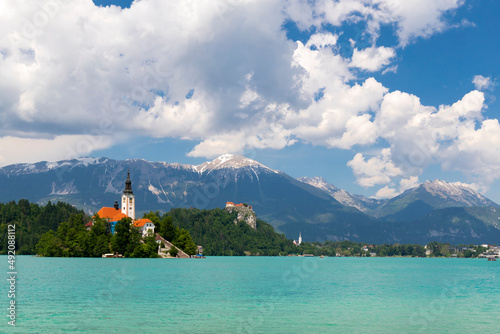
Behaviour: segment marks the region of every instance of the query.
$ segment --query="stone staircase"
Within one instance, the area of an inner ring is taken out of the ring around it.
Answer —
[[[156,240],[158,240],[162,242],[166,247],[169,251],[172,247],[176,247],[178,250],[177,258],[190,258],[190,256],[167,240],[162,237],[157,233],[156,232],[155,239]],[[160,256],[165,257],[161,253]]]

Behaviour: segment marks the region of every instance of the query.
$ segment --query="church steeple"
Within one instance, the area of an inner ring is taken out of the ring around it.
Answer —
[[[130,173],[128,169],[127,174],[127,178],[125,182],[125,187],[124,194],[133,194],[132,187],[131,189],[131,184]]]
[[[132,190],[131,183],[130,174],[129,169],[127,173],[127,178],[125,182],[125,187],[124,191],[122,195],[122,206],[121,204],[122,210],[120,211],[126,215],[134,220],[135,220],[135,197]]]

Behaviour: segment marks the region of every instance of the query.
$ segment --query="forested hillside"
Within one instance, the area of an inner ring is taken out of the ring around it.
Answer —
[[[292,253],[297,251],[291,240],[287,239],[283,234],[276,233],[272,226],[257,218],[257,227],[255,231],[243,221],[234,224],[237,214],[235,213],[229,213],[222,209],[216,209],[206,210],[177,208],[172,210],[165,215],[172,218],[172,223],[176,226],[188,230],[196,244],[204,246],[204,255],[275,255]]]
[[[35,248],[42,235],[50,230],[56,230],[61,223],[69,220],[71,216],[77,214],[84,215],[83,211],[75,208],[70,204],[59,202],[56,204],[49,203],[45,206],[41,206],[24,199],[20,199],[17,203],[13,201],[5,204],[0,203],[0,254],[6,254],[7,240],[8,235],[7,230],[8,224],[14,224],[16,228],[16,253],[21,255],[26,254],[35,254]]]

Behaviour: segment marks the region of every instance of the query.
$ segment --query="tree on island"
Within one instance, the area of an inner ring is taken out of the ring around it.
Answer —
[[[142,241],[141,233],[137,227],[133,226],[131,218],[127,217],[128,218],[122,218],[115,226],[115,233],[112,238],[111,243],[111,249],[115,252],[122,254],[126,257],[153,258],[158,257],[157,250],[157,245],[153,236],[146,237]]]
[[[55,233],[51,230],[43,235],[36,247],[37,254],[44,256],[81,257],[100,257],[102,254],[110,252],[109,243],[111,237],[107,230],[106,222],[100,219],[96,219],[94,226],[88,232],[84,225],[86,223],[82,214],[75,214],[70,217],[68,221],[62,222],[58,227]]]
[[[130,257],[137,258],[155,258],[159,257],[157,250],[158,246],[153,236],[149,236],[144,238],[142,243],[141,243],[135,247],[133,252]]]
[[[147,218],[151,220],[155,226],[155,230],[165,239],[170,242],[189,255],[195,255],[197,250],[197,245],[193,240],[188,230],[174,226],[172,217],[165,215],[161,218],[159,217],[160,213],[158,212],[151,212],[144,215],[144,218]]]
[[[174,245],[169,251],[170,256],[175,257],[176,257],[178,253],[178,250]]]
[[[197,246],[192,239],[189,233],[186,229],[182,228],[174,241],[174,245],[179,246],[186,254],[191,255],[195,255],[197,250]]]
[[[91,228],[89,236],[89,241],[88,245],[90,256],[95,257],[99,257],[103,254],[109,253],[110,249],[110,245],[111,235],[108,230],[108,224],[106,220],[98,217],[94,219],[94,224]]]
[[[118,252],[126,257],[133,253],[134,248],[139,244],[140,235],[138,231],[130,228],[131,222],[132,224],[131,218],[127,217],[122,219],[116,223],[115,228],[115,233],[111,239],[111,250],[114,252]]]

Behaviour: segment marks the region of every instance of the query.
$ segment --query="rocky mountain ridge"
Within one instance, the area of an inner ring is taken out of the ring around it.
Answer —
[[[354,207],[363,212],[368,213],[383,204],[388,200],[370,198],[360,195],[352,194],[329,183],[322,177],[299,177],[298,180],[311,185],[326,192],[342,204],[348,206]]]
[[[397,196],[390,199],[375,211],[375,217],[397,221],[408,215],[413,215],[417,219],[434,210],[455,207],[498,207],[500,206],[471,188],[461,183],[451,183],[441,180],[436,180],[432,181],[427,181],[414,188],[409,189]]]

